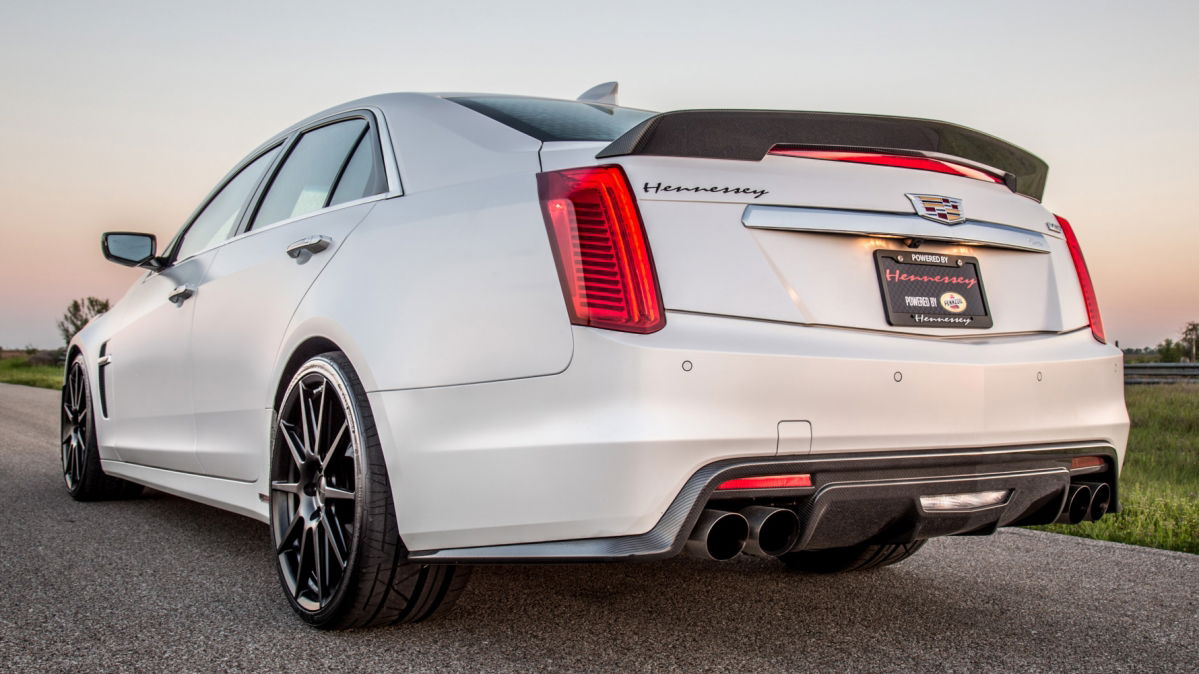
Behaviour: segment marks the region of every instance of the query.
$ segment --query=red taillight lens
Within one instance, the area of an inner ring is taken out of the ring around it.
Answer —
[[[628,180],[619,166],[602,166],[542,173],[538,175],[539,192],[544,215],[572,323],[581,325],[639,333],[650,333],[663,328],[665,320],[651,255],[645,233]]]
[[[1092,467],[1106,466],[1105,460],[1101,457],[1097,456],[1083,456],[1081,457],[1076,457],[1072,459],[1071,469],[1080,469]]]
[[[771,150],[768,154],[804,158],[869,164],[938,172],[1003,184],[1003,179],[978,169],[948,161],[919,157],[878,153],[841,151],[811,150],[777,148]]]
[[[785,488],[808,487],[812,486],[810,474],[798,474],[794,475],[761,476],[733,479],[721,483],[716,490],[753,489],[770,489]]]
[[[1106,343],[1105,335],[1097,299],[1091,278],[1077,238],[1070,224],[1065,218],[1055,215],[1056,220],[1060,224],[1078,276],[1088,316],[1089,322],[1094,338],[1101,343]]]

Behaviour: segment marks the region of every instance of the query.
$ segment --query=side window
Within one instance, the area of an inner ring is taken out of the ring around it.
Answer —
[[[174,257],[177,261],[186,258],[227,238],[235,227],[252,193],[280,150],[276,147],[262,155],[245,167],[223,187],[194,220],[181,238]]]
[[[367,122],[361,119],[353,119],[320,127],[302,135],[276,174],[262,201],[251,227],[258,227],[309,213],[333,204],[360,198],[383,191],[381,162],[376,162],[377,144]]]
[[[328,205],[333,205],[359,199],[386,191],[386,178],[376,134],[372,128],[361,137],[336,186]]]

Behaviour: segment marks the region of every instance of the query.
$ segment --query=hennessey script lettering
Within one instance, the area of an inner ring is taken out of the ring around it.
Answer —
[[[709,187],[691,186],[679,186],[664,184],[660,182],[653,184],[646,182],[643,187],[644,193],[681,192],[733,194],[750,194],[756,199],[768,193],[768,190],[739,187],[727,187],[713,186]]]

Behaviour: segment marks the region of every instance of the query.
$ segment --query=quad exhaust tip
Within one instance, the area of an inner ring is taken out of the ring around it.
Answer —
[[[795,544],[799,536],[800,526],[798,517],[792,510],[760,506],[751,506],[740,511],[749,524],[749,534],[743,552],[759,557],[774,558],[789,551]]]
[[[1057,523],[1076,524],[1086,521],[1098,521],[1107,513],[1111,503],[1111,487],[1106,483],[1098,482],[1094,483],[1084,482],[1070,484],[1067,496],[1066,505],[1057,519]]]
[[[746,518],[739,513],[710,509],[704,509],[685,546],[688,553],[699,558],[720,561],[730,560],[740,554],[744,548],[749,534],[749,524]]]
[[[724,561],[732,559],[742,552],[760,557],[773,558],[787,552],[795,545],[800,533],[799,517],[792,511],[787,509],[759,506],[750,506],[738,512],[704,509],[685,546],[686,551],[693,556],[709,560]]]
[[[1091,499],[1091,488],[1086,484],[1077,483],[1069,485],[1066,504],[1057,521],[1061,523],[1072,524],[1077,524],[1083,521],[1088,517]]]
[[[1091,497],[1088,508],[1088,519],[1091,521],[1098,521],[1107,513],[1110,506],[1111,498],[1111,490],[1108,484],[1104,483],[1091,483],[1088,485],[1091,489]]]

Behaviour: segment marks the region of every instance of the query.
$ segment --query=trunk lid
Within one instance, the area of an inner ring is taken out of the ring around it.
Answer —
[[[813,147],[810,137],[796,137],[795,117],[819,113],[777,113],[758,128],[737,130],[731,122],[753,126],[755,117],[734,110],[712,122],[712,112],[681,117],[668,124],[659,121],[680,113],[666,113],[640,124],[610,145],[582,142],[544,143],[541,155],[544,171],[593,164],[621,164],[636,196],[650,243],[665,306],[669,310],[794,323],[946,337],[1065,331],[1087,326],[1087,315],[1069,251],[1052,214],[1038,202],[1046,170],[1044,163],[1015,146],[961,127],[917,120],[848,116],[841,127],[824,127],[820,148],[873,147],[895,140],[880,152],[901,154],[908,151],[985,168],[998,182],[924,170],[768,154],[776,144]],[[948,296],[943,285],[905,281],[903,286],[889,286],[882,278],[900,256],[909,264],[919,260],[945,260],[950,266],[898,266],[927,280],[961,260],[976,271],[982,292]],[[954,315],[941,308],[911,308],[912,302],[948,306],[966,301],[972,313],[984,295],[990,326],[979,320],[965,327],[929,327],[901,319],[905,300],[912,314]],[[966,220],[957,225],[918,216],[919,195],[954,198]],[[891,264],[878,261],[879,251],[893,251]],[[892,297],[890,314],[884,309],[884,285]],[[961,151],[948,157],[947,144]]]

